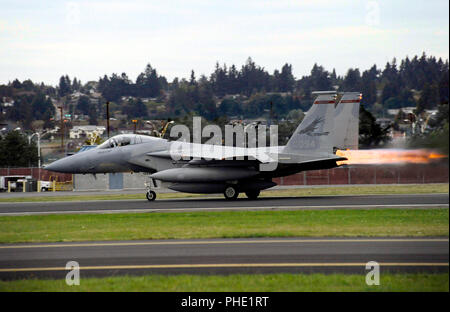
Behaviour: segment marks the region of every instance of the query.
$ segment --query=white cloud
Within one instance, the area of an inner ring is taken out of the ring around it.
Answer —
[[[260,65],[271,71],[282,66],[286,62],[291,63],[297,77],[308,73],[315,61],[330,70],[334,67],[343,74],[349,67],[367,68],[374,63],[381,64],[394,57],[401,58],[407,55],[419,54],[423,51],[448,58],[448,25],[433,24],[433,19],[424,27],[383,22],[380,27],[368,27],[364,20],[364,1],[306,1],[286,0],[278,1],[254,0],[242,2],[234,1],[172,1],[165,3],[140,1],[72,1],[79,5],[79,24],[71,25],[66,22],[66,2],[41,13],[46,15],[28,19],[20,15],[0,15],[0,83],[17,78],[25,77],[56,84],[60,75],[67,74],[86,80],[97,79],[99,75],[126,72],[133,80],[149,61],[159,72],[171,79],[177,76],[187,77],[193,68],[197,75],[211,73],[216,61],[241,66],[249,55]]]

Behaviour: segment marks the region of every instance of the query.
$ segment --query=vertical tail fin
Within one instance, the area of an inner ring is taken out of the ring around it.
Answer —
[[[284,150],[285,153],[294,153],[315,152],[332,153],[333,149],[332,134],[334,126],[335,99],[336,95],[336,91],[321,91],[312,93],[318,95],[305,117],[297,128],[285,147]]]
[[[361,94],[358,92],[345,92],[335,109],[334,120],[334,129],[332,139],[333,143],[333,147],[340,149],[358,149],[359,125],[359,111],[361,98]]]

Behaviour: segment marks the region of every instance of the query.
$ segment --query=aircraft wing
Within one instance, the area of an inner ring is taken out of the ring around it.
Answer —
[[[280,152],[284,147],[247,148],[227,146],[202,144],[180,143],[181,144],[171,146],[170,150],[147,153],[147,156],[166,158],[171,158],[175,160],[188,160],[191,165],[205,165],[227,160],[233,160],[241,162],[250,161],[257,161],[261,163],[271,163],[276,162],[290,164],[298,164],[333,160],[336,161],[346,160],[346,158],[338,155],[326,153],[286,153]]]
[[[263,163],[275,162],[277,158],[272,155],[273,150],[269,148],[262,149],[260,148],[248,148],[227,146],[206,144],[202,144],[178,142],[173,142],[170,148],[170,150],[146,153],[149,156],[167,158],[171,158],[175,160],[189,160],[193,158],[198,160],[202,159],[207,160],[231,160],[235,159],[240,160],[256,160]]]

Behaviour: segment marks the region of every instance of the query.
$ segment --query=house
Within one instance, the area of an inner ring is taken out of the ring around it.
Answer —
[[[376,118],[376,123],[380,125],[382,129],[383,128],[386,128],[392,125],[393,123],[393,121],[391,119],[387,118],[378,118],[377,120]]]
[[[2,102],[2,106],[5,107],[10,107],[14,106],[14,102],[15,103],[13,99],[12,98],[4,97],[2,99],[3,104]]]
[[[404,108],[392,109],[388,109],[387,111],[389,115],[393,116],[397,116],[400,110],[402,110],[403,113],[407,114],[414,113],[416,107],[402,107]]]
[[[70,131],[70,138],[72,139],[76,139],[88,137],[93,136],[102,136],[105,131],[106,131],[106,127],[102,126],[90,125],[87,125],[83,126],[74,126]]]

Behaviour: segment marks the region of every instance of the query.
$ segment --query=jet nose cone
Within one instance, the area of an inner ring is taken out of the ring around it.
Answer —
[[[65,167],[63,159],[62,159],[55,161],[49,165],[44,166],[44,169],[51,171],[58,172],[64,172]]]
[[[67,173],[71,173],[76,169],[72,161],[66,157],[67,158],[60,159],[44,167],[47,170],[55,172]]]

